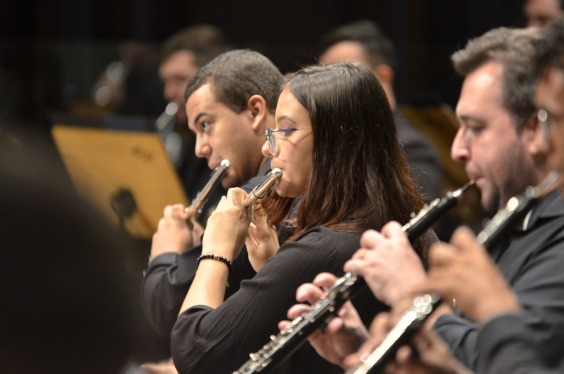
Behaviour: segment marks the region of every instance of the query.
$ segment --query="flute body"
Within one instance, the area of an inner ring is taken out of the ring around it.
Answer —
[[[219,184],[230,166],[230,161],[225,159],[224,159],[211,175],[210,179],[203,188],[196,196],[192,201],[190,206],[185,209],[186,212],[193,211],[200,216],[203,206],[209,197],[214,188]]]

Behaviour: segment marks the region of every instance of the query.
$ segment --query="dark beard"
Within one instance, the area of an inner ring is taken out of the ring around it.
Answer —
[[[500,194],[496,191],[494,195],[492,196],[491,200],[487,202],[487,205],[482,204],[482,208],[484,211],[487,217],[490,218],[494,216],[497,212],[505,206],[505,203],[501,201]]]

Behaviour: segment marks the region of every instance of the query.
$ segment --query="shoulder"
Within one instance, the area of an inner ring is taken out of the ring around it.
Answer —
[[[307,257],[322,257],[326,258],[331,257],[337,258],[338,262],[343,262],[350,258],[360,246],[360,234],[354,233],[336,231],[323,227],[317,227],[306,231],[298,236],[294,241],[288,242],[282,245],[279,251],[280,254],[286,254],[291,255],[295,254]]]
[[[533,211],[532,220],[536,218],[541,221],[549,219],[554,219],[558,221],[564,221],[564,200],[558,191],[554,190],[545,197],[539,204],[537,208]]]
[[[328,245],[332,247],[338,246],[344,244],[350,243],[358,246],[361,234],[355,233],[337,231],[324,227],[315,227],[299,235],[295,240],[295,242],[308,243],[316,243],[322,245]]]
[[[316,227],[305,232],[298,236],[295,240],[284,243],[273,257],[268,260],[265,266],[258,274],[263,274],[267,272],[271,274],[281,274],[298,273],[309,274],[307,279],[310,280],[321,272],[330,272],[334,274],[342,274],[344,264],[355,252],[360,246],[360,234],[338,232],[322,227]]]
[[[553,191],[541,201],[537,207],[531,214],[530,221],[524,235],[525,237],[529,237],[537,243],[548,242],[563,242],[564,238],[564,201],[557,191]]]
[[[553,276],[561,274],[561,269],[564,265],[564,204],[559,196],[552,194],[542,201],[532,213],[526,230],[514,230],[508,245],[505,249],[501,248],[495,249],[492,253],[500,269],[514,287],[531,287],[531,282],[544,281]]]

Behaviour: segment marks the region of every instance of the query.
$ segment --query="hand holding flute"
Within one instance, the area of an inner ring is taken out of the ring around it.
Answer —
[[[151,259],[161,254],[169,252],[181,254],[191,247],[200,244],[200,239],[203,233],[203,229],[197,220],[198,216],[213,190],[220,182],[230,165],[229,160],[223,160],[220,165],[214,171],[208,182],[192,201],[190,207],[185,207],[181,204],[170,205],[165,207],[163,217],[159,222],[157,231],[153,236],[151,251]]]
[[[280,169],[275,168],[262,183],[250,192],[245,202],[248,209],[252,211],[252,217],[245,243],[248,253],[250,262],[254,270],[257,272],[263,267],[267,260],[277,252],[280,246],[278,239],[278,233],[275,226],[271,224],[269,219],[262,209],[255,209],[256,203],[260,201],[279,179],[282,173]]]
[[[184,220],[190,220],[196,217],[202,213],[202,209],[214,188],[220,183],[223,177],[226,173],[230,166],[230,161],[225,159],[221,163],[214,171],[211,176],[208,182],[192,201],[190,206],[185,208]]]
[[[389,305],[393,305],[404,299],[418,283],[426,277],[425,271],[420,259],[411,246],[400,224],[396,222],[390,222],[384,226],[380,232],[369,230],[362,235],[360,243],[361,247],[345,265],[344,269],[363,277],[367,284],[378,299]],[[370,335],[361,320],[352,304],[348,302],[341,307],[338,318],[332,319],[326,327],[323,334],[316,333],[311,335],[309,341],[319,354],[330,362],[343,367],[349,367],[357,363],[361,353],[355,353],[362,347],[368,351],[372,348]],[[330,289],[336,279],[335,275],[323,273],[314,278],[313,284],[304,284],[298,289],[296,298],[300,302],[307,302],[312,305],[324,297],[324,290]],[[288,317],[292,319],[297,318],[310,308],[302,303],[291,308],[288,312]],[[285,328],[286,324],[280,324],[279,328]]]
[[[275,169],[266,177],[265,181],[248,194],[243,190],[239,188],[233,188],[229,190],[227,196],[222,198],[216,209],[209,219],[207,228],[203,238],[203,255],[208,253],[222,256],[232,261],[237,258],[247,237],[248,231],[252,216],[251,211],[252,206],[260,201],[279,179],[282,173],[279,169]]]
[[[490,257],[483,249],[473,233],[468,228],[460,228],[454,234],[449,245],[445,243],[436,244],[431,248],[429,259],[430,267],[427,280],[418,287],[417,293],[421,295],[441,295],[443,299],[450,300],[456,299],[456,305],[464,310],[465,316],[479,323],[499,313],[516,312],[520,309],[518,300]],[[385,370],[390,372],[445,373],[467,374],[472,373],[450,353],[450,349],[432,329],[420,328],[428,314],[423,312],[419,317],[411,315],[402,308],[397,308],[391,313],[381,313],[374,320],[370,329],[371,338],[350,358],[348,367],[357,362],[347,373],[355,374],[379,373]],[[450,309],[444,303],[440,308],[444,312]],[[415,348],[417,355],[412,354]],[[412,345],[407,345],[410,340]],[[442,312],[438,310],[434,314]]]

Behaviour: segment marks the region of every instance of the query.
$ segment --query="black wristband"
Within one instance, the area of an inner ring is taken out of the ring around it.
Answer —
[[[199,266],[200,261],[203,260],[207,259],[211,259],[222,262],[222,263],[227,264],[229,276],[231,274],[232,268],[232,263],[226,258],[225,257],[212,254],[205,254],[207,255],[202,255],[197,258],[197,265]]]

